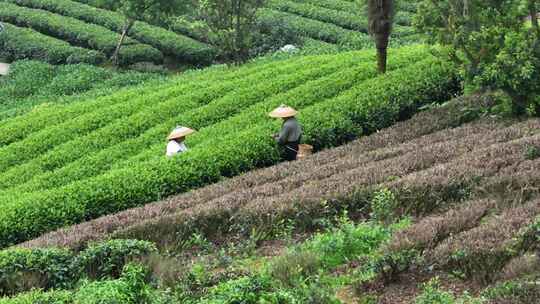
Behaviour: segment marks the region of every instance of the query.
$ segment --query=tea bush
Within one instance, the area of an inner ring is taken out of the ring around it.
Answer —
[[[299,36],[305,36],[316,39],[335,44],[352,49],[359,49],[364,48],[372,44],[371,38],[366,34],[345,29],[335,25],[303,17],[285,12],[265,8],[259,10],[258,15],[259,22],[264,23],[271,23],[276,19],[281,19],[286,21],[291,29],[294,29]]]
[[[210,64],[215,56],[215,51],[209,46],[185,36],[180,35],[166,29],[148,24],[144,22],[136,22],[129,35],[141,42],[151,45],[167,55],[173,56],[184,61],[197,64]],[[84,4],[69,0],[3,0],[22,6],[49,11],[58,14],[78,19],[85,22],[102,26],[112,31],[120,33],[123,29],[124,21],[123,17],[115,12],[89,6]]]
[[[256,118],[248,125],[243,121],[233,119],[229,121],[228,116],[240,113],[257,101],[292,88],[285,83],[283,89],[279,79],[286,79],[290,76],[272,76],[271,69],[267,77],[275,78],[277,87],[259,80],[258,89],[253,92],[238,87],[244,97],[225,99],[220,103],[195,110],[191,123],[199,124],[202,128],[196,145],[180,157],[168,158],[156,155],[146,160],[125,163],[122,167],[60,187],[22,194],[14,193],[3,197],[4,212],[0,215],[0,238],[3,244],[10,244],[49,230],[131,207],[169,195],[205,185],[217,181],[225,176],[233,176],[257,167],[273,164],[278,161],[278,149],[269,135],[277,127],[277,123],[265,117],[263,106],[254,113]],[[412,112],[424,103],[447,98],[455,89],[456,80],[452,65],[427,57],[418,63],[357,84],[353,88],[343,91],[337,90],[330,94],[331,99],[324,102],[316,96],[307,101],[300,117],[306,131],[305,140],[318,148],[333,146],[357,137],[362,130],[367,133],[391,124],[405,113]],[[46,128],[25,140],[10,145],[0,150],[0,167],[6,168],[29,161],[43,150],[52,148],[60,143],[105,126],[138,110],[137,106],[144,108],[147,96],[127,102],[116,103],[91,112],[65,124]],[[290,73],[302,65],[328,60],[332,63],[332,55],[322,60],[317,57],[302,59],[296,64],[288,63],[274,69],[290,69]],[[223,119],[222,132],[219,136],[204,132],[207,120],[214,125]],[[279,98],[265,106],[269,107],[284,101]],[[164,127],[158,134],[161,139],[168,133]],[[242,101],[246,102],[238,109],[231,105]],[[242,86],[251,86],[252,81],[248,77]],[[412,50],[411,61],[419,61]],[[367,77],[374,77],[376,72],[374,68]],[[207,115],[204,121],[197,119],[202,114]],[[31,146],[39,147],[40,151],[29,150]],[[333,58],[346,58],[346,53]],[[163,90],[157,96],[168,95]],[[309,90],[317,92],[318,87],[313,87]],[[300,80],[303,73],[295,73]],[[303,104],[294,102],[292,106],[298,106]],[[122,98],[126,96],[119,95],[111,97]],[[224,128],[232,132],[223,133]],[[78,153],[71,148],[70,153]],[[120,152],[118,159],[123,159]]]
[[[73,288],[79,280],[84,279],[98,280],[105,279],[117,279],[121,277],[122,269],[131,262],[141,261],[158,252],[155,245],[149,242],[133,240],[125,240],[119,239],[93,244],[77,254],[63,249],[11,249],[0,251],[0,296],[10,295],[39,288],[44,290],[55,289]]]
[[[326,8],[309,3],[302,2],[304,3],[288,0],[270,0],[267,4],[268,7],[276,10],[290,13],[300,15],[300,16],[340,26],[346,29],[359,31],[367,34],[367,19],[362,15],[356,12],[356,10],[350,11],[340,11]]]
[[[129,117],[110,124],[87,136],[81,137],[59,147],[42,157],[38,157],[43,151],[35,150],[34,159],[29,163],[15,168],[4,175],[7,179],[0,179],[0,185],[12,184],[30,178],[30,171],[34,177],[38,172],[49,171],[62,167],[70,161],[112,146],[116,153],[112,151],[107,151],[107,165],[111,165],[112,155],[117,155],[122,158],[128,157],[129,151],[136,153],[148,146],[150,142],[159,143],[163,134],[167,133],[171,125],[180,123],[198,129],[224,119],[241,109],[239,99],[247,106],[251,103],[258,102],[268,96],[290,88],[314,77],[319,77],[325,73],[337,69],[347,63],[334,62],[326,67],[320,67],[307,70],[303,75],[291,74],[305,61],[299,61],[292,65],[287,65],[274,69],[262,70],[252,75],[251,81],[261,82],[258,90],[248,87],[241,86],[246,80],[240,79],[229,82],[214,83],[210,80],[196,83],[196,87],[207,87],[204,91],[189,89],[190,93],[180,98],[170,99],[166,102],[147,105]],[[142,133],[146,135],[136,140],[143,145],[129,148],[125,145],[118,147],[113,146]],[[26,140],[24,146],[44,145],[41,137],[48,135],[36,136],[33,141]],[[74,181],[73,177],[64,170],[55,175],[60,177],[62,181]],[[284,74],[271,83],[262,82],[266,78],[280,73]],[[83,166],[90,165],[90,169],[95,172],[101,168],[85,160]],[[81,177],[82,168],[79,163],[70,173],[75,173]],[[60,186],[59,180],[49,182],[49,187],[53,185]],[[17,144],[10,146],[6,150],[17,149]],[[140,98],[141,103],[146,103],[146,99]],[[135,109],[133,99],[130,106]],[[87,172],[86,176],[96,175]],[[222,96],[228,92],[229,96]],[[42,187],[48,184],[41,183]]]
[[[105,55],[101,52],[73,46],[66,42],[55,38],[44,35],[32,29],[20,27],[3,22],[5,29],[0,36],[0,56],[12,61],[23,59],[35,59],[47,62],[52,64],[71,63],[81,63],[98,64],[103,63],[106,59]]]
[[[129,240],[112,240],[106,242],[93,244],[79,254],[74,261],[76,269],[82,270],[88,277],[93,279],[114,278],[119,278],[123,268],[130,262],[147,257],[158,252],[154,244],[145,241]]]
[[[115,49],[120,35],[103,27],[91,24],[85,23],[77,19],[50,13],[46,11],[21,7],[17,5],[5,2],[0,2],[0,19],[19,26],[30,27],[41,32],[69,42],[73,44],[103,52],[108,55],[112,55]],[[163,60],[163,54],[156,49],[148,45],[141,44],[134,40],[127,38],[124,46],[120,49],[120,61],[123,65],[143,61],[147,61],[159,63]]]
[[[37,249],[33,250],[27,249],[10,249],[12,250],[0,251],[0,296],[11,295],[34,288],[39,288],[46,289],[68,287],[78,273],[72,268],[73,254],[67,250],[51,249]]]
[[[358,73],[370,69],[371,64],[362,62],[362,58],[372,58],[371,53],[360,56],[343,56],[337,65],[332,64],[326,68],[322,68],[316,71],[314,75],[321,78],[281,94],[274,95],[266,100],[245,108],[242,112],[233,117],[209,126],[207,122],[212,121],[209,115],[203,112],[213,108],[225,113],[224,104],[228,106],[228,114],[238,110],[236,99],[241,98],[246,99],[245,103],[253,98],[245,94],[222,100],[206,107],[183,113],[172,119],[150,129],[141,136],[132,140],[125,141],[120,144],[102,151],[97,155],[90,157],[84,157],[53,172],[42,175],[38,174],[44,170],[45,165],[32,165],[43,163],[41,159],[37,158],[27,165],[19,167],[4,174],[0,179],[0,185],[8,187],[31,178],[27,172],[32,172],[33,178],[28,182],[12,189],[8,192],[34,191],[64,184],[85,177],[93,176],[111,167],[118,169],[136,163],[148,160],[162,153],[160,134],[165,134],[171,124],[178,122],[191,125],[197,128],[207,126],[187,141],[191,148],[202,143],[204,139],[218,137],[222,134],[236,132],[238,125],[256,124],[261,121],[266,121],[266,113],[286,100],[290,100],[289,104],[300,109],[320,100],[333,97],[358,82],[376,74],[372,69],[369,73]],[[398,68],[407,64],[416,58],[420,58],[424,54],[414,48],[409,52],[402,52],[403,56],[390,61],[389,69]],[[73,148],[63,149],[65,155],[53,158],[63,162],[76,156],[73,149],[80,149],[80,146],[89,146],[89,143],[79,144],[82,140],[73,141]],[[112,124],[110,130],[122,140],[122,131],[131,129]],[[348,69],[322,77],[329,69],[352,65]],[[110,135],[101,135],[90,138],[95,145],[96,137],[106,139],[108,143],[114,143]],[[134,159],[123,160],[133,153],[139,153]],[[143,126],[136,119],[137,127]],[[110,161],[117,155],[118,161]],[[202,119],[197,115],[202,115],[208,119]],[[194,118],[193,122],[189,122],[190,116]],[[355,61],[360,61],[359,66],[355,65]],[[307,79],[301,76],[298,80]],[[124,125],[130,121],[122,121]],[[222,117],[223,113],[215,117]],[[191,100],[196,99],[192,95]],[[163,117],[167,114],[159,114]]]

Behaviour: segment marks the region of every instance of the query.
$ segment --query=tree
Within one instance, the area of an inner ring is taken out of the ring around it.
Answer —
[[[215,44],[220,46],[222,50],[222,56],[227,57],[237,62],[243,62],[249,58],[249,51],[252,44],[256,25],[256,12],[265,4],[265,0],[200,0],[199,13],[201,18],[206,21],[210,29]]]
[[[368,30],[374,39],[377,51],[378,65],[378,69],[379,73],[386,73],[387,51],[392,30],[394,16],[395,12],[394,5],[394,0],[367,0],[368,22]]]
[[[114,63],[118,65],[119,52],[126,38],[135,24],[136,20],[156,20],[165,19],[172,15],[185,9],[194,3],[190,0],[98,0],[99,4],[98,6],[119,12],[124,16],[125,22],[116,48],[111,58]]]
[[[512,109],[515,114],[522,114],[529,110],[538,110],[535,100],[540,92],[540,33],[537,17],[539,9],[538,0],[423,0],[420,4],[418,13],[414,22],[417,28],[428,35],[432,42],[440,43],[448,47],[447,56],[456,63],[461,69],[466,87],[471,90],[502,90],[512,99]]]

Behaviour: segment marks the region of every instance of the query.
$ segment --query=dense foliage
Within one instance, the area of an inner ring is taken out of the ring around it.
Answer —
[[[145,22],[137,21],[130,30],[129,36],[143,43],[149,44],[158,49],[164,54],[172,56],[178,60],[204,65],[211,63],[215,54],[211,47],[185,36],[179,35],[173,32],[160,27],[151,25]],[[56,1],[46,0],[3,0],[22,6],[49,11],[53,13],[75,18],[90,24],[96,24],[118,33],[122,31],[124,24],[124,20],[120,14],[109,10],[94,7],[70,0],[60,0]]]
[[[413,110],[424,102],[448,96],[455,86],[455,77],[451,66],[429,57],[425,47],[413,47],[397,52],[392,65],[397,71],[380,80],[369,65],[373,55],[370,51],[332,56],[307,57],[283,62],[279,65],[249,65],[231,73],[225,71],[192,76],[212,75],[203,81],[189,81],[184,77],[165,85],[152,96],[137,96],[137,90],[127,91],[87,103],[66,108],[71,114],[59,112],[52,108],[59,120],[56,124],[48,117],[47,126],[34,133],[22,133],[41,124],[41,120],[23,117],[2,126],[2,142],[9,144],[0,148],[3,187],[2,242],[8,244],[29,238],[39,233],[157,199],[163,196],[184,191],[219,180],[223,176],[233,176],[252,168],[275,163],[279,152],[268,135],[277,125],[266,117],[267,111],[285,101],[302,110],[301,118],[306,131],[305,140],[318,148],[333,146],[354,138],[361,132],[371,132],[395,121],[403,111]],[[168,159],[163,157],[161,140],[173,125],[180,123],[200,130],[186,142],[192,149],[179,157]],[[328,80],[323,87],[317,79],[336,73],[342,75],[344,66],[348,76],[337,82]],[[15,191],[8,189],[26,182],[24,175],[38,182]],[[406,66],[421,58],[427,58],[414,65]],[[74,114],[85,108],[85,115]],[[271,77],[273,82],[264,82]],[[227,81],[213,81],[220,78]]]
[[[118,38],[118,34],[100,26],[86,23],[74,18],[54,14],[43,10],[31,9],[5,2],[0,2],[0,20],[12,23],[19,26],[29,27],[44,33],[69,42],[73,44],[103,52],[110,55],[114,52]],[[160,63],[163,59],[161,52],[149,45],[139,43],[133,39],[128,39],[127,46],[121,49],[120,60],[121,64],[128,64],[142,61],[146,61]]]
[[[10,61],[32,58],[54,64],[69,63],[80,63],[99,64],[105,61],[105,55],[99,51],[95,51],[73,46],[66,42],[49,36],[44,35],[32,29],[19,27],[7,23],[3,23],[5,29],[0,35],[0,56]]]
[[[128,72],[118,72],[85,64],[80,64],[53,66],[44,62],[23,60],[14,62],[11,66],[9,75],[0,79],[0,94],[4,98],[0,102],[0,120],[16,116],[28,112],[34,107],[41,104],[66,104],[82,99],[88,99],[98,96],[108,94],[116,90],[159,78],[157,75]]]
[[[416,23],[419,29],[428,34],[432,41],[438,42],[451,47],[449,57],[460,65],[467,84],[473,88],[488,89],[501,89],[512,98],[514,113],[523,115],[527,109],[534,114],[538,109],[537,97],[540,91],[540,28],[537,21],[537,17],[540,10],[539,4],[535,0],[491,1],[472,1],[449,0],[440,2],[428,1],[422,1]]]

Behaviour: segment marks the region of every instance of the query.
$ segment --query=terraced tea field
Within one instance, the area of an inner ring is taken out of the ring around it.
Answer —
[[[124,23],[123,18],[118,13],[99,8],[100,3],[95,1],[49,0],[1,0],[0,5],[0,22],[4,22],[6,30],[0,37],[0,56],[12,61],[31,58],[55,64],[66,63],[80,63],[101,64],[113,53]],[[258,18],[260,24],[272,27],[287,25],[287,30],[291,31],[311,49],[353,50],[369,47],[373,44],[367,34],[367,21],[362,13],[365,9],[363,5],[347,1],[279,0],[271,0],[260,12]],[[180,63],[203,66],[211,64],[217,56],[216,48],[202,41],[208,40],[183,23],[171,22],[170,29],[138,21],[134,26],[120,54],[120,64],[127,65],[139,62],[162,63],[165,57],[169,57]],[[394,38],[392,43],[396,46],[420,41],[411,26],[412,14],[416,9],[414,4],[402,4],[397,16]]]
[[[53,66],[44,62],[23,60],[12,63],[9,75],[0,78],[0,121],[29,112],[36,106],[46,106],[52,104],[67,104],[79,100],[90,99],[100,96],[107,95],[113,92],[146,82],[158,80],[164,78],[157,75],[134,72],[116,72],[112,70],[85,64]]]
[[[25,240],[51,230],[136,206],[173,194],[199,187],[258,167],[274,164],[278,159],[278,150],[270,136],[278,127],[279,122],[268,119],[266,113],[283,102],[301,109],[306,141],[318,149],[336,145],[391,124],[428,101],[445,99],[456,90],[456,77],[451,66],[432,57],[425,46],[414,46],[393,51],[389,74],[377,77],[374,64],[374,52],[370,51],[334,55],[303,57],[286,61],[252,64],[237,68],[218,68],[190,73],[159,85],[144,86],[84,102],[58,107],[44,107],[5,122],[0,127],[0,199],[4,209],[0,217],[0,244],[4,246]],[[187,125],[200,131],[186,142],[191,150],[180,157],[164,158],[164,137],[176,124]]]
[[[412,119],[338,148],[326,150],[301,161],[286,163],[255,171],[209,186],[147,205],[57,231],[21,245],[29,248],[54,247],[85,248],[88,241],[99,241],[111,238],[132,238],[152,241],[162,248],[175,248],[196,233],[218,240],[236,235],[246,239],[254,231],[270,235],[284,223],[291,221],[302,231],[315,229],[328,218],[347,210],[353,218],[367,218],[372,211],[374,195],[385,189],[392,192],[396,200],[392,206],[392,216],[413,215],[413,224],[397,232],[379,249],[381,257],[376,260],[382,265],[369,280],[355,283],[357,301],[368,295],[376,297],[379,303],[413,303],[421,292],[420,285],[435,277],[442,278],[445,287],[459,295],[466,291],[487,296],[500,282],[524,280],[537,269],[531,256],[539,247],[540,204],[537,185],[540,161],[529,151],[540,144],[540,123],[539,119],[513,120],[494,118],[477,118],[483,106],[491,102],[488,97],[472,96],[417,115]],[[492,295],[494,303],[504,303],[504,294]],[[350,263],[349,272],[367,265]],[[454,278],[455,273],[462,273],[462,278]]]

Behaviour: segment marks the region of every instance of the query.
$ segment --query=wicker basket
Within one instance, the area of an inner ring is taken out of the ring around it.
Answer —
[[[303,159],[312,154],[313,154],[313,146],[305,144],[300,144],[299,146],[299,150],[297,156],[297,158],[298,160]]]

